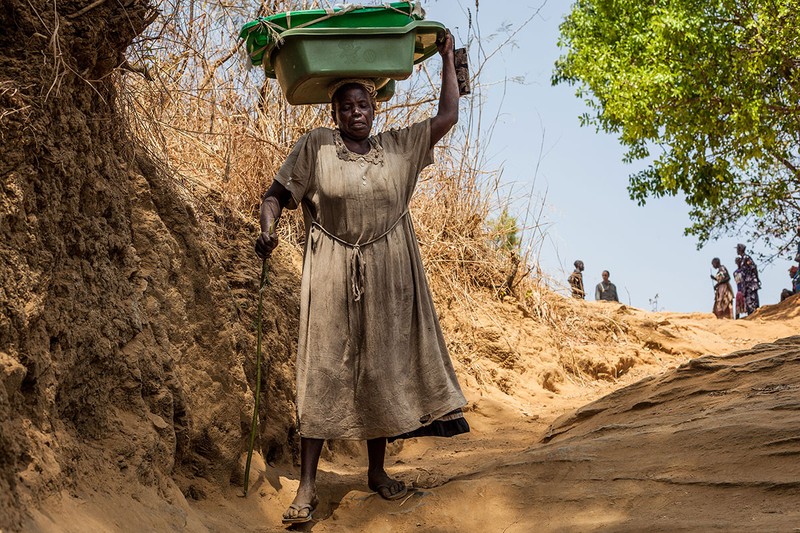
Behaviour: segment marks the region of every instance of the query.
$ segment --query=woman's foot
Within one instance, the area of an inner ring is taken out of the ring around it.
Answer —
[[[316,493],[315,487],[308,488],[301,486],[298,489],[295,499],[283,515],[283,524],[297,524],[309,522],[313,519],[313,514],[319,502]]]
[[[376,472],[370,472],[368,475],[368,484],[369,488],[377,493],[383,498],[387,500],[396,500],[403,497],[407,494],[407,487],[403,481],[393,479],[383,470]]]

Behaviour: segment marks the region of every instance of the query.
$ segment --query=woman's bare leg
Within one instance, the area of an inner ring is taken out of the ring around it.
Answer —
[[[385,452],[387,442],[386,438],[370,439],[367,442],[369,465],[368,470],[368,485],[370,489],[376,492],[382,497],[386,499],[393,499],[406,492],[405,484],[401,481],[392,479],[386,472],[384,468]]]
[[[301,438],[301,473],[300,484],[291,507],[284,514],[284,518],[290,519],[307,517],[310,513],[309,509],[301,507],[308,504],[312,509],[317,505],[316,476],[320,456],[324,440],[322,439]]]

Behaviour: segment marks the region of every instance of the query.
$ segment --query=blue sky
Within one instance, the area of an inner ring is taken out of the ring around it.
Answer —
[[[658,295],[658,310],[711,312],[713,293],[709,276],[711,259],[718,256],[731,272],[735,269],[735,246],[739,239],[734,235],[713,242],[698,252],[695,239],[683,236],[683,230],[689,223],[687,206],[678,198],[653,199],[641,208],[627,194],[628,176],[644,167],[644,163],[622,164],[623,149],[612,135],[596,132],[594,127],[580,127],[578,116],[586,110],[570,85],[550,86],[554,60],[562,53],[557,46],[559,24],[571,7],[571,1],[551,1],[543,5],[519,0],[482,1],[477,18],[486,48],[492,49],[501,38],[487,39],[507,24],[514,30],[534,13],[539,12],[515,37],[515,47],[507,47],[491,60],[483,76],[484,84],[522,77],[525,83],[496,84],[487,90],[486,113],[501,113],[489,147],[492,165],[502,169],[504,183],[518,197],[535,182],[535,193],[544,198],[544,215],[548,223],[547,238],[540,252],[540,263],[545,272],[558,281],[565,281],[576,258],[585,262],[584,283],[592,287],[600,281],[601,270],[608,269],[622,301],[643,309],[652,309],[651,299]],[[428,19],[439,21],[454,29],[454,34],[466,36],[468,8],[475,18],[475,2],[460,0],[423,0]],[[789,257],[761,266],[761,304],[777,303],[781,289],[790,285],[787,270],[791,264]]]

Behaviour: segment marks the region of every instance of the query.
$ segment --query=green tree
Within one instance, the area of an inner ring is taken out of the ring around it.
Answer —
[[[629,194],[642,206],[649,197],[683,195],[690,208],[692,223],[684,232],[697,238],[699,246],[726,233],[746,231],[752,238],[787,246],[800,212],[800,0],[578,0],[562,24],[559,45],[567,52],[556,61],[553,84],[564,82],[577,85],[577,96],[584,99],[591,111],[583,115],[580,122],[617,135],[627,150],[625,161],[647,160],[647,169],[630,176]]]

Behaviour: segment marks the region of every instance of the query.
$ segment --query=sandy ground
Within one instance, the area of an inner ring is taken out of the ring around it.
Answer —
[[[507,322],[517,310],[511,305],[469,318],[478,328],[470,333],[500,342],[492,329],[499,322],[509,327],[502,358],[484,348],[483,359],[471,359],[471,374],[458,359],[468,402],[467,415],[473,431],[451,439],[415,439],[390,445],[387,470],[410,485],[409,496],[389,503],[367,489],[364,445],[336,442],[324,449],[318,479],[320,502],[311,523],[293,527],[301,531],[439,532],[624,531],[800,531],[800,335],[800,300],[764,308],[747,320],[721,321],[708,314],[649,313],[635,309],[584,302],[568,302],[585,321],[615,322],[620,335],[591,334],[591,329],[576,329],[574,337],[585,341],[557,355],[534,321]],[[222,533],[284,531],[280,516],[293,498],[297,484],[298,467],[285,464],[266,465],[257,455],[252,465],[249,496],[242,498],[241,479],[234,479],[227,485],[195,479],[187,492],[169,484],[156,489],[130,484],[117,488],[99,476],[96,487],[65,490],[34,511],[24,530],[35,532],[189,531]],[[560,357],[591,362],[601,369],[606,362],[630,361],[617,378],[585,379],[576,376],[548,379],[551,361]]]
[[[800,296],[776,306],[768,306],[745,320],[717,320],[710,314],[650,313],[616,304],[554,300],[551,323],[530,319],[514,302],[482,302],[470,311],[442,306],[442,322],[454,346],[453,357],[469,403],[465,410],[473,431],[451,439],[416,439],[391,444],[387,461],[389,473],[404,480],[411,489],[404,499],[387,502],[366,488],[366,456],[363,443],[331,443],[323,452],[318,479],[320,502],[312,522],[293,528],[302,531],[436,532],[665,531],[800,531],[800,305]],[[282,531],[281,514],[292,500],[298,484],[298,467],[282,462],[268,465],[257,455],[251,469],[249,497],[242,497],[243,454],[231,480],[177,473],[153,485],[133,476],[109,476],[108,466],[120,462],[103,442],[86,441],[97,453],[76,455],[71,467],[79,471],[84,482],[63,489],[29,511],[23,531],[53,533],[176,531],[224,533]],[[134,440],[148,436],[132,429],[117,436]],[[128,429],[138,427],[136,418],[128,415],[119,422]]]
[[[265,341],[273,350],[264,384],[259,441],[266,457],[284,458],[275,464],[254,461],[249,498],[241,497],[243,445],[254,400],[253,329],[258,272],[252,256],[253,221],[238,217],[218,201],[216,192],[198,195],[131,137],[120,97],[119,77],[129,44],[153,19],[152,3],[142,0],[85,4],[84,0],[10,0],[0,14],[2,33],[0,207],[0,530],[52,533],[139,532],[252,532],[285,530],[279,521],[297,486],[297,467],[287,463],[293,452],[292,361],[297,330],[300,253],[273,263],[273,283],[267,291]],[[624,306],[567,300],[545,290],[525,292],[521,303],[485,295],[435,289],[437,307],[465,393],[472,433],[447,440],[418,440],[392,446],[387,468],[413,488],[406,499],[388,503],[366,489],[364,447],[335,442],[323,455],[318,482],[321,503],[306,531],[483,532],[576,531],[800,531],[800,408],[799,395],[800,301],[797,297],[742,321],[717,321],[709,314],[648,313]],[[498,270],[474,278],[482,288],[496,287]],[[221,166],[203,168],[216,179]]]
[[[468,387],[470,434],[450,439],[419,439],[394,446],[387,462],[390,471],[413,487],[406,498],[393,502],[384,501],[365,487],[365,456],[358,446],[340,445],[323,455],[318,481],[321,502],[311,523],[295,528],[302,531],[451,532],[608,531],[800,531],[800,339],[800,308],[796,303],[763,310],[746,321],[719,321],[706,314],[645,313],[634,309],[643,330],[660,323],[660,354],[656,364],[638,365],[616,381],[563,382],[556,393],[542,389],[535,373],[517,375],[512,394],[490,387]],[[281,531],[280,516],[297,488],[297,468],[267,465],[257,459],[252,470],[250,496],[242,499],[240,487],[212,491],[187,506],[184,522],[186,530],[223,532],[246,531]]]

